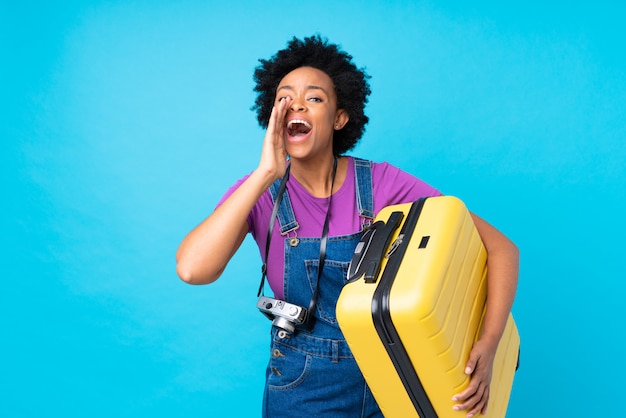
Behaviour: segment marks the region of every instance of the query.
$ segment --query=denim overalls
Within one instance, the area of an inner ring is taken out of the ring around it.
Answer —
[[[352,235],[328,237],[325,262],[320,282],[316,284],[320,247],[320,238],[285,239],[284,297],[286,301],[305,307],[309,306],[315,285],[318,291],[314,325],[311,331],[299,327],[291,336],[273,326],[272,331],[271,357],[266,372],[266,382],[263,405],[263,417],[273,418],[324,417],[340,418],[383,417],[363,378],[348,346],[338,326],[335,314],[336,301],[346,280],[349,262],[362,233],[358,232]],[[371,176],[371,162],[354,158],[358,209],[365,225],[374,217]],[[283,236],[298,227],[288,195],[285,191],[279,210],[278,216]],[[279,186],[275,182],[270,189],[274,200]],[[331,207],[331,212],[342,207]]]

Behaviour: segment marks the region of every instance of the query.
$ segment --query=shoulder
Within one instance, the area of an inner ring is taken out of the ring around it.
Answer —
[[[379,162],[353,157],[354,165],[369,166],[371,169],[374,186],[385,187],[388,185],[393,186],[394,184],[403,187],[415,183],[425,183],[417,177],[401,169],[396,166],[385,161]]]
[[[385,161],[381,162],[375,161],[354,156],[348,156],[349,161],[351,162],[350,165],[355,167],[360,166],[371,167],[372,171],[374,175],[384,176],[385,174],[396,173],[401,173],[408,174],[403,171],[397,167]]]
[[[372,187],[374,194],[376,212],[385,206],[413,201],[423,197],[437,196],[442,194],[439,190],[416,176],[401,169],[394,165],[387,162],[377,162],[371,161],[372,175]]]

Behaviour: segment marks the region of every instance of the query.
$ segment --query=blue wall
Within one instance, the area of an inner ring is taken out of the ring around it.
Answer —
[[[0,315],[3,353],[0,371],[0,417],[105,417],[258,416],[266,357],[268,323],[254,308],[260,263],[255,244],[248,239],[220,280],[211,287],[185,286],[175,275],[174,253],[183,235],[205,217],[228,186],[257,165],[263,133],[252,114],[252,73],[259,57],[268,58],[291,37],[319,33],[340,44],[371,74],[370,126],[355,155],[392,162],[462,200],[512,238],[523,251],[520,284],[514,311],[522,336],[522,364],[516,379],[508,416],[614,416],[624,374],[623,357],[624,233],[626,137],[626,35],[622,2],[490,2],[346,1],[286,2],[232,2],[111,1],[3,2],[0,6],[1,267]]]

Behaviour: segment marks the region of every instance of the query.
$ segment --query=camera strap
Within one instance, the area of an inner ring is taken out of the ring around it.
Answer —
[[[316,304],[320,279],[322,274],[323,267],[325,263],[329,224],[330,213],[330,209],[332,201],[332,197],[337,168],[337,157],[334,157],[332,177],[331,178],[331,186],[328,206],[322,230],[320,242],[320,249],[316,285],[314,289],[307,313],[305,322],[308,328],[312,329],[313,314]],[[288,165],[285,174],[281,180],[270,219],[266,241],[265,255],[262,267],[262,276],[260,285],[257,296],[262,294],[267,273],[267,263],[273,228],[283,196],[286,189],[286,185],[289,175],[290,165]]]
[[[312,297],[309,306],[305,323],[308,329],[311,330],[313,325],[313,313],[315,309],[319,286],[326,255],[326,250],[328,234],[330,211],[332,201],[332,197],[337,167],[337,159],[335,156],[333,166],[333,171],[331,179],[331,186],[328,206],[324,223],[320,243],[320,249],[316,285],[313,291]]]
[[[260,286],[257,295],[258,298],[263,292],[266,277],[267,273],[267,262],[273,229],[273,228],[284,193],[286,186],[287,181],[289,177],[290,165],[291,164],[287,165],[285,173],[280,183],[278,191],[274,204],[270,219],[266,241],[266,245],[265,254],[263,261],[262,268],[262,276]]]

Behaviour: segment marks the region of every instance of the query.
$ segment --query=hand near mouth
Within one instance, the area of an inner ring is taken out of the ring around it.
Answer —
[[[264,170],[269,173],[276,179],[281,178],[284,174],[286,170],[287,160],[287,154],[284,141],[286,125],[285,120],[291,99],[286,97],[280,100],[278,104],[274,106],[270,115],[269,121],[265,136],[259,168]]]

